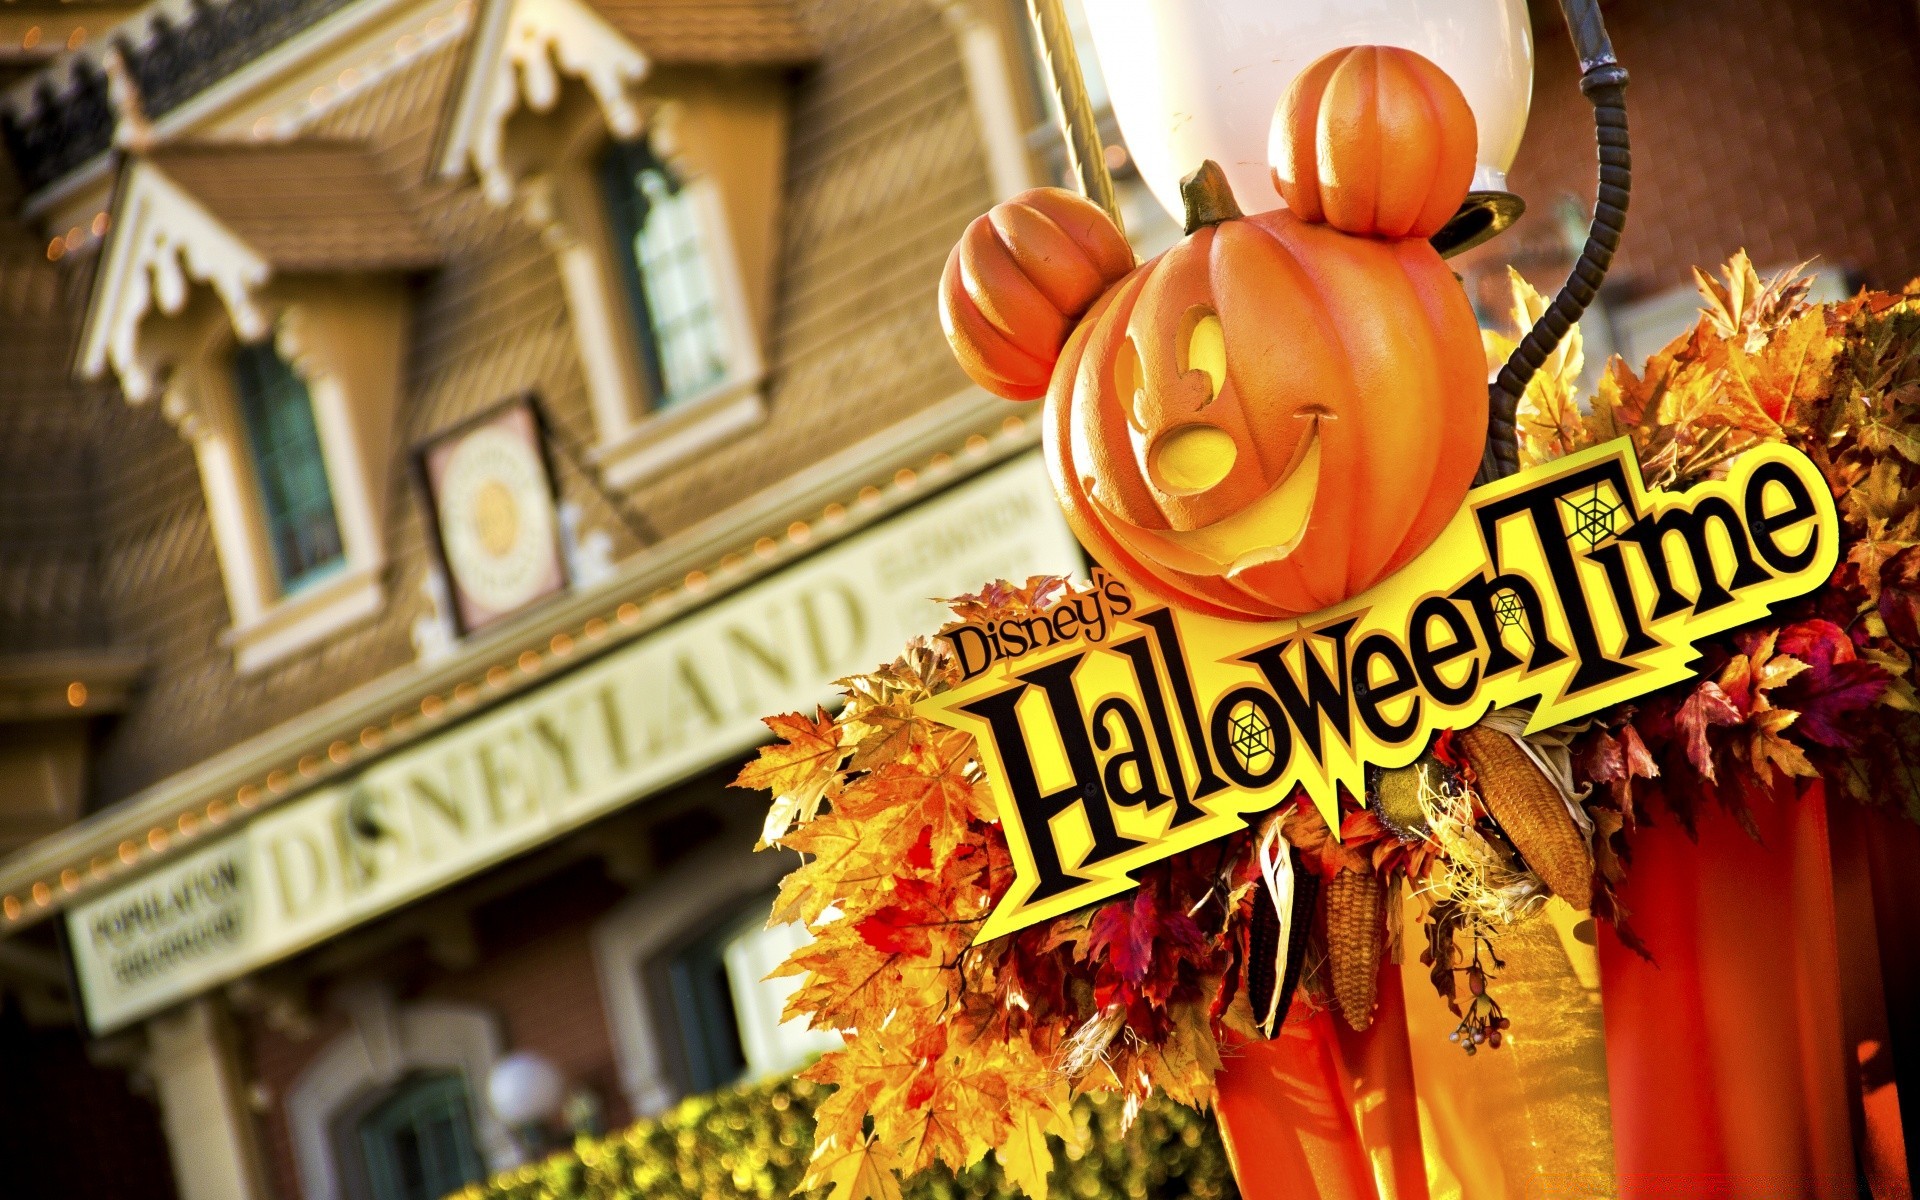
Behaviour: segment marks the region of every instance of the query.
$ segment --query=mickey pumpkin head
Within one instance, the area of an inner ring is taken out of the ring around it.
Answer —
[[[1045,422],[1046,455],[1060,503],[1077,536],[1107,567],[1182,607],[1228,617],[1265,620],[1310,614],[1368,589],[1428,546],[1459,508],[1479,463],[1487,422],[1484,363],[1475,317],[1459,283],[1424,237],[1346,231],[1294,210],[1243,216],[1218,165],[1207,163],[1183,184],[1187,238],[1162,255],[1116,279],[1075,325],[1052,367]],[[1423,207],[1459,206],[1466,180],[1441,180],[1453,194],[1431,193],[1436,182],[1401,178],[1438,169],[1432,155],[1377,159],[1372,187],[1423,192]],[[1019,394],[974,366],[990,359],[972,326],[949,320],[949,338],[976,381],[1002,395]],[[1360,89],[1324,87],[1318,104],[1395,103],[1406,73],[1378,73],[1379,98],[1361,97]],[[1280,107],[1284,117],[1316,75],[1310,67]],[[1472,157],[1472,117],[1463,100],[1444,119],[1465,122]],[[1344,176],[1354,210],[1378,212],[1350,193],[1362,181]],[[950,258],[946,293],[968,274]],[[994,332],[1010,343],[1020,331],[995,324]],[[1053,263],[1038,259],[1025,275],[1043,274]],[[1317,119],[1314,130],[1344,126]]]

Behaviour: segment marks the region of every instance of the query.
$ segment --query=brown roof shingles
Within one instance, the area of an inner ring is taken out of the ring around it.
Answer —
[[[812,61],[821,53],[819,45],[800,14],[797,0],[590,0],[594,7],[651,59],[664,64],[795,65]]]
[[[420,269],[440,261],[440,249],[423,231],[396,187],[381,171],[373,155],[362,146],[332,142],[303,141],[276,145],[242,144],[190,144],[154,150],[148,159],[280,272]]]

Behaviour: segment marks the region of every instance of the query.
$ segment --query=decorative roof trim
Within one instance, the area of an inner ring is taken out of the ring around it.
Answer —
[[[631,91],[649,74],[649,59],[583,0],[490,0],[473,42],[473,51],[441,156],[442,176],[456,177],[470,168],[478,175],[489,201],[501,207],[511,202],[518,180],[507,161],[505,139],[507,122],[522,108],[542,114],[552,111],[568,78],[584,83],[599,105],[610,132],[622,139],[638,136],[643,122]]]
[[[54,140],[87,150],[87,155],[59,168],[49,181],[30,187],[21,214],[37,219],[83,195],[112,172],[112,112],[106,96],[107,79],[100,60],[108,48],[125,43],[134,46],[134,59],[147,54],[154,41],[153,19],[166,6],[152,6],[109,38],[62,56],[0,95],[0,124],[11,124],[19,132],[53,114],[83,130],[70,140],[62,130]],[[414,0],[270,0],[277,5],[313,8],[314,19],[284,22],[279,40],[204,84],[180,88],[181,96],[172,99],[147,88],[142,97],[156,145],[163,145],[190,133],[288,74],[352,41],[409,5]],[[452,13],[455,20],[466,20],[457,2]],[[176,42],[182,29],[169,26]],[[143,69],[131,58],[136,77]]]
[[[123,174],[108,239],[87,312],[79,365],[87,379],[102,379],[111,367],[128,399],[140,403],[154,398],[163,383],[167,364],[152,346],[144,345],[140,329],[150,314],[179,315],[185,308],[195,284],[206,284],[219,297],[241,339],[251,341],[266,336],[271,322],[258,297],[271,275],[270,264],[153,164],[135,158]]]

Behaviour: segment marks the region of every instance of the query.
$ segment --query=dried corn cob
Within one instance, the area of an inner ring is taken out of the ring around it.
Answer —
[[[1318,890],[1318,876],[1308,868],[1298,847],[1288,847],[1293,869],[1293,896],[1287,946],[1280,945],[1281,921],[1272,897],[1266,888],[1255,887],[1249,934],[1249,951],[1245,966],[1245,983],[1255,1020],[1267,1037],[1275,1036],[1285,1020],[1301,976]]]
[[[1385,888],[1381,878],[1370,869],[1364,873],[1342,868],[1332,879],[1325,891],[1328,955],[1333,995],[1348,1024],[1356,1030],[1364,1030],[1370,1025],[1378,993],[1378,976],[1383,958]]]
[[[1527,865],[1555,893],[1577,909],[1591,906],[1594,865],[1589,844],[1570,814],[1560,790],[1509,734],[1478,726],[1456,733],[1456,744],[1462,748],[1479,782],[1479,792],[1489,814],[1497,821]]]

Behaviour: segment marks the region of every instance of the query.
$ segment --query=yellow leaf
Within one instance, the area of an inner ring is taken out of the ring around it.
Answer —
[[[1047,1130],[1039,1116],[1029,1112],[1016,1121],[1011,1134],[996,1152],[1006,1179],[1033,1200],[1046,1200],[1048,1178],[1055,1164],[1054,1156],[1046,1138]]]
[[[735,787],[772,790],[776,794],[763,829],[761,846],[777,843],[797,821],[803,825],[817,815],[840,766],[843,753],[840,730],[822,708],[812,720],[799,713],[765,718],[765,723],[783,740],[762,748],[755,761],[746,765],[733,782]]]
[[[867,814],[857,819],[839,811],[829,812],[786,835],[781,845],[813,857],[783,879],[769,921],[775,925],[798,921],[812,926],[832,906],[853,900],[853,907],[865,907],[856,902],[867,891],[884,888],[899,865],[900,857],[918,831],[902,832],[901,826],[910,813],[902,809]]]
[[[1749,719],[1752,731],[1749,759],[1750,764],[1764,785],[1772,782],[1772,768],[1776,767],[1788,777],[1817,778],[1819,774],[1799,747],[1780,735],[1799,718],[1799,712],[1782,709],[1769,709],[1755,714]]]
[[[896,1171],[897,1161],[891,1151],[876,1139],[868,1137],[844,1145],[832,1139],[817,1140],[814,1157],[796,1193],[831,1185],[829,1200],[903,1200],[900,1181]]]
[[[1556,459],[1591,444],[1588,423],[1578,403],[1577,386],[1585,364],[1581,329],[1575,325],[1530,380],[1518,406],[1518,424],[1521,437],[1523,463],[1532,464]],[[1530,329],[1548,307],[1548,301],[1519,272],[1509,268],[1514,301],[1513,317],[1519,329]],[[1483,334],[1483,344],[1490,357],[1508,343],[1497,335]]]

